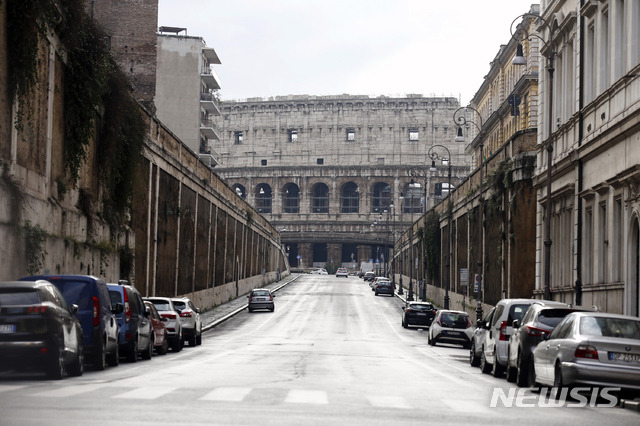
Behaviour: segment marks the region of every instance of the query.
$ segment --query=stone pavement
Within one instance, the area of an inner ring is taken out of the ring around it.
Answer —
[[[248,305],[246,295],[242,295],[237,298],[200,314],[203,326],[202,329],[204,331],[208,330],[218,325],[246,309]],[[275,292],[299,278],[301,274],[291,274],[281,279],[279,282],[273,282],[269,284],[262,286],[262,288],[268,288]]]

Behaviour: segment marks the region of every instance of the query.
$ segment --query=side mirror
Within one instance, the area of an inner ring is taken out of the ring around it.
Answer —
[[[512,326],[515,330],[516,329],[520,327],[520,324],[518,319],[515,319],[514,321],[513,319]]]
[[[150,315],[151,317],[151,311],[150,307],[146,306],[145,307],[145,316],[149,317]]]
[[[404,312],[406,308],[405,307],[405,306],[402,306],[401,308]]]
[[[249,295],[247,295],[246,297],[248,300],[249,296]]]
[[[79,308],[77,304],[72,304],[69,309],[70,314],[73,315],[77,314]]]
[[[276,296],[276,294],[272,294],[272,297],[275,298]]]
[[[115,307],[112,307],[112,313],[115,314],[119,314],[123,312],[124,312],[124,307],[122,303],[116,303]]]
[[[197,314],[200,314],[200,309],[198,308],[196,308],[195,311]]]

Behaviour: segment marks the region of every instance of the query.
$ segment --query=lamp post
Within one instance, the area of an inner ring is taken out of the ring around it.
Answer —
[[[470,107],[461,107],[455,111],[453,116],[454,120],[458,125],[457,135],[455,139],[456,142],[465,142],[462,130],[462,126],[466,125],[467,123],[472,124],[476,127],[479,133],[478,137],[479,141],[479,151],[480,157],[479,162],[480,172],[479,195],[479,210],[478,214],[479,218],[478,227],[478,241],[479,247],[477,264],[478,286],[477,305],[476,312],[478,321],[482,321],[483,311],[482,306],[483,284],[482,280],[483,270],[483,251],[484,247],[483,240],[483,172],[484,164],[483,146],[484,148],[482,129],[483,126],[481,114],[475,109]],[[468,120],[464,114],[459,114],[463,110],[473,110],[477,115],[480,123],[479,125],[472,120]]]
[[[414,265],[415,263],[413,245],[413,233],[414,223],[413,219],[415,194],[412,192],[415,187],[415,183],[412,179],[408,187],[408,194],[410,201],[410,211],[411,215],[410,234],[409,240],[410,246],[410,277],[409,290],[407,298],[408,301],[414,301],[413,280]]]
[[[447,206],[448,228],[448,247],[445,267],[447,272],[444,302],[444,309],[449,309],[450,303],[449,291],[451,278],[451,272],[450,268],[451,258],[451,243],[452,239],[451,224],[452,207],[451,192],[451,155],[449,149],[442,145],[433,145],[428,152],[428,156],[431,158],[432,162],[430,169],[431,172],[436,172],[437,170],[435,162],[439,159],[445,160],[434,151],[434,148],[442,148],[447,151],[448,175],[448,180],[447,197],[449,201]]]
[[[547,69],[549,77],[548,88],[548,131],[547,140],[545,141],[547,154],[546,193],[546,213],[544,219],[544,230],[545,234],[544,245],[544,300],[551,300],[550,281],[550,270],[551,248],[552,243],[550,230],[551,204],[551,192],[552,164],[553,142],[552,138],[553,130],[553,108],[554,60],[557,53],[552,43],[557,28],[550,25],[548,21],[536,14],[526,13],[517,17],[512,23],[510,29],[513,38],[519,42],[517,47],[516,54],[513,60],[513,65],[526,65],[526,59],[523,53],[523,48],[521,42],[532,37],[536,37],[544,44],[540,50],[541,54],[548,60]],[[514,23],[521,18],[529,18],[538,19],[542,22],[542,26],[547,28],[550,32],[549,39],[545,41],[539,34],[530,34],[525,26],[518,25],[514,33]]]

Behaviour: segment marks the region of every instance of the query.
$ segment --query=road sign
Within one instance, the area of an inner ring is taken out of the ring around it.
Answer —
[[[466,268],[461,268],[460,271],[460,282],[461,286],[466,287],[468,284],[468,277],[469,279],[468,273],[468,269]]]
[[[474,293],[478,293],[481,287],[482,279],[482,275],[480,274],[475,274],[474,283]]]

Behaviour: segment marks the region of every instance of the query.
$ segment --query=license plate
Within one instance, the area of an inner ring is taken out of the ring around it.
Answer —
[[[636,363],[640,363],[640,354],[618,353],[613,352],[609,352],[609,359],[615,361],[631,362]]]
[[[4,334],[13,333],[16,331],[16,327],[15,324],[0,324],[0,334]]]
[[[417,313],[417,316],[426,316],[426,313]]]
[[[455,336],[459,336],[460,334],[460,332],[448,331],[445,333],[448,335]]]
[[[264,301],[267,299],[263,298],[257,298],[256,301]]]

